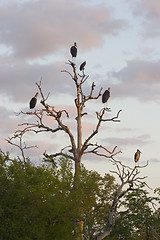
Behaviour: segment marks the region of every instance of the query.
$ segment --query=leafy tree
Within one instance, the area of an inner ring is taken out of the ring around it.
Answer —
[[[154,196],[154,197],[149,196],[149,194],[145,188],[144,190],[145,184],[141,184],[137,187],[139,188],[134,189],[126,194],[123,201],[122,200],[121,205],[125,210],[121,213],[119,218],[117,218],[117,223],[109,239],[114,239],[143,240],[148,240],[155,239],[159,238],[158,233],[155,229],[155,213],[154,206],[158,199],[158,198]]]
[[[81,177],[76,186],[79,190],[75,189],[74,184],[74,175],[72,162],[67,158],[61,157],[57,164],[37,166],[33,165],[28,159],[24,167],[23,163],[16,159],[13,160],[7,155],[0,154],[0,208],[0,239],[6,240],[23,239],[54,239],[58,240],[65,239],[77,239],[77,233],[75,229],[77,218],[83,221],[84,231],[84,239],[94,240],[101,235],[106,227],[111,209],[115,198],[115,194],[121,185],[116,184],[113,176],[106,174],[102,177],[98,172],[86,170],[82,164],[81,169]],[[143,236],[146,224],[150,223],[149,227],[152,226],[156,219],[158,224],[158,212],[154,213],[148,204],[153,200],[147,196],[147,192],[142,189],[134,189],[132,192],[127,194],[117,209],[121,206],[125,207],[125,211],[121,212],[117,218],[115,227],[111,235],[110,239],[135,239],[139,236]],[[121,197],[123,192],[121,190]],[[83,217],[81,214],[83,211]]]
[[[2,183],[0,186],[0,239],[6,240],[23,239],[55,239],[59,240],[64,239],[76,239],[75,225],[75,221],[77,221],[77,216],[81,217],[81,211],[83,211],[84,233],[87,239],[93,239],[95,236],[95,232],[99,232],[103,227],[107,213],[106,206],[110,204],[109,196],[111,196],[116,188],[115,179],[108,174],[103,177],[95,171],[87,171],[83,165],[81,169],[81,181],[79,181],[77,186],[80,190],[78,193],[73,187],[74,181],[73,166],[71,160],[63,157],[59,159],[57,166],[53,165],[49,166],[45,165],[39,166],[34,166],[28,159],[25,164],[25,169],[22,162],[10,159],[9,155],[4,155],[0,154],[0,182]],[[105,208],[105,214],[102,212]]]
[[[8,240],[21,239],[72,239],[72,236],[66,234],[71,233],[71,229],[73,228],[73,224],[69,217],[65,213],[67,195],[69,190],[68,185],[70,181],[70,175],[65,174],[65,180],[63,173],[63,160],[60,160],[60,170],[57,171],[55,168],[49,168],[45,166],[34,166],[28,161],[26,162],[24,170],[23,163],[16,160],[14,160],[9,164],[4,161],[1,154],[1,160],[0,173],[1,171],[0,180],[1,184],[0,191],[0,222],[1,220],[0,229],[0,239]],[[63,230],[61,222],[66,223]],[[69,164],[68,166],[68,172],[70,172]],[[60,232],[58,228],[62,228]],[[62,237],[63,235],[67,237]]]

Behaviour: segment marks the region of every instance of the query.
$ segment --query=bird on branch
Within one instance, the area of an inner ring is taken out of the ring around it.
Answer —
[[[109,87],[107,91],[106,89],[102,96],[102,103],[104,103],[105,104],[108,100],[110,96],[110,89]]]
[[[73,46],[70,48],[70,52],[72,56],[72,61],[74,57],[75,58],[77,55],[77,46],[76,41]]]
[[[32,109],[36,106],[37,100],[38,92],[37,92],[34,97],[30,100],[30,105],[29,103],[30,109]]]
[[[137,150],[137,151],[134,156],[134,160],[136,164],[139,160],[141,151],[138,149]]]
[[[84,61],[80,66],[80,71],[84,71],[85,65],[86,65],[86,61]]]

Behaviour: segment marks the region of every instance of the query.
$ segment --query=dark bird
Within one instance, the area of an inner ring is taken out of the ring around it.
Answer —
[[[135,163],[138,162],[138,161],[140,157],[140,153],[141,153],[139,149],[137,149],[137,151],[134,156],[134,159]]]
[[[37,100],[38,92],[37,92],[34,97],[30,100],[30,104],[28,105],[30,105],[30,109],[32,109],[36,106]]]
[[[70,52],[72,56],[72,58],[75,58],[77,55],[77,46],[76,42],[73,44],[75,45],[70,48]]]
[[[109,89],[105,91],[102,96],[102,103],[106,103],[108,100],[110,96],[110,88],[107,88]]]
[[[85,67],[86,63],[86,61],[84,61],[80,66],[80,71],[83,71]]]

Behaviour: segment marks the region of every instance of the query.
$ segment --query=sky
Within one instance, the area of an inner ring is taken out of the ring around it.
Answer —
[[[64,120],[75,134],[74,106],[75,88],[73,81],[61,70],[68,69],[67,60],[71,60],[70,47],[77,41],[78,51],[76,62],[77,66],[85,60],[87,61],[85,72],[89,77],[84,89],[87,93],[90,89],[91,83],[95,81],[97,93],[102,86],[104,91],[110,86],[111,94],[108,104],[112,111],[106,114],[106,117],[114,117],[121,108],[120,123],[111,122],[103,123],[95,141],[110,149],[117,145],[122,152],[116,158],[129,166],[134,166],[133,156],[137,149],[141,149],[140,165],[149,162],[148,167],[141,170],[143,176],[148,176],[146,181],[151,188],[160,187],[160,153],[159,149],[160,143],[160,110],[160,27],[160,2],[156,0],[84,0],[4,0],[0,0],[0,7],[0,115],[0,148],[4,151],[8,151],[14,154],[20,154],[14,147],[6,143],[5,139],[12,136],[22,122],[35,121],[35,119],[16,115],[21,111],[28,111],[29,102],[38,90],[36,84],[42,77],[42,88],[46,96],[50,91],[49,103],[53,105],[58,109],[67,109],[71,117],[69,120]],[[41,161],[44,151],[52,153],[69,144],[67,138],[61,133],[57,134],[37,135],[28,134],[25,139],[28,145],[37,145],[38,148],[30,150],[29,154],[37,161]],[[89,114],[83,118],[83,139],[94,129],[96,122],[96,112],[103,107],[100,98],[96,101],[91,103],[86,107]],[[113,166],[107,160],[92,156],[83,158],[83,162],[87,168],[95,170],[103,174],[113,170]],[[53,120],[47,119],[49,125],[54,126]],[[37,109],[41,109],[40,100],[38,98]]]

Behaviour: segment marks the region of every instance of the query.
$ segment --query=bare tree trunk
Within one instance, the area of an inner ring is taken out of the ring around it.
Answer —
[[[82,111],[81,107],[80,90],[80,86],[81,85],[77,84],[77,105],[76,103],[77,111],[77,146],[77,154],[76,152],[77,157],[75,161],[75,185],[77,181],[79,182],[81,178],[81,161],[82,155],[81,151],[82,143],[82,125],[81,121],[82,117],[81,115]],[[83,240],[83,229],[84,221],[82,220],[83,218],[83,209],[80,209],[80,219],[77,219],[77,240]],[[77,82],[77,76],[75,72],[74,76]],[[79,189],[76,188],[77,192]]]
[[[83,209],[80,209],[80,213],[79,217],[76,218],[75,222],[75,226],[76,240],[83,240],[83,227],[84,223],[83,218]],[[78,194],[79,188],[79,184],[81,176],[81,157],[79,157],[75,162],[75,169],[74,182],[74,186],[73,186],[75,190]],[[79,204],[79,199],[77,199],[77,204]]]
[[[81,220],[78,222],[78,232],[76,240],[83,240],[83,228],[84,222],[85,221]],[[83,216],[82,215],[82,217],[83,217]]]
[[[107,229],[109,230],[104,231],[101,235],[97,237],[97,240],[101,240],[110,235],[111,231],[111,229]]]
[[[80,179],[81,173],[80,175],[81,168],[80,170],[81,166],[81,161],[78,160],[80,159],[76,159],[75,162],[75,172],[74,177],[75,181],[80,180]]]

